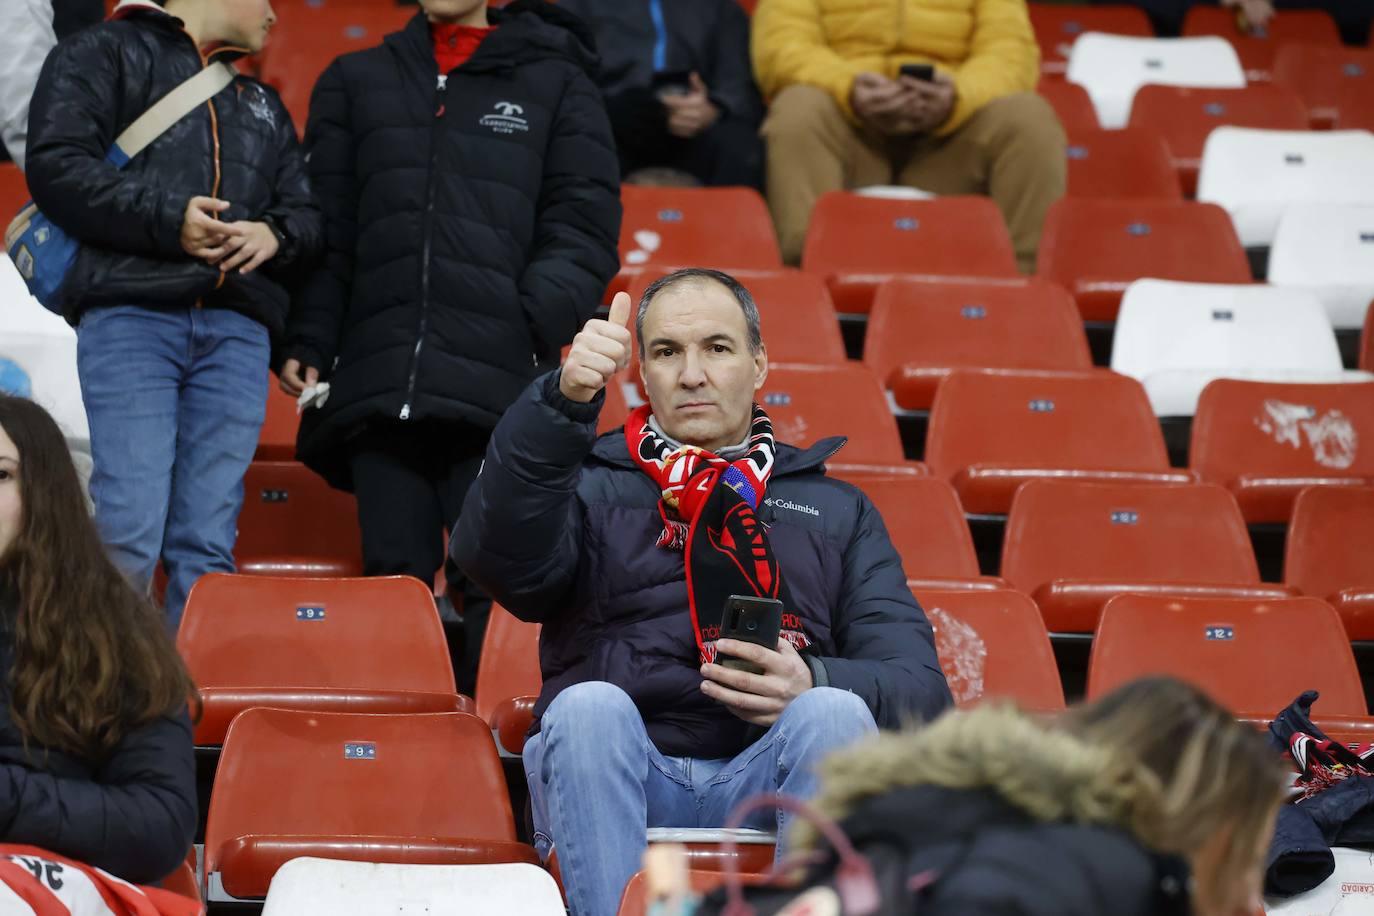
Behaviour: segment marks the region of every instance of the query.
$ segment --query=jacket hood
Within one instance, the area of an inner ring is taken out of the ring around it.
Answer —
[[[593,34],[579,18],[543,0],[518,0],[506,6],[489,10],[489,20],[496,29],[486,38],[463,68],[474,72],[507,69],[543,60],[563,59],[591,76],[596,73],[599,63]],[[386,42],[405,46],[408,52],[432,59],[430,29],[422,9],[410,20],[402,31],[387,36]],[[126,0],[126,2],[147,2],[147,0]]]

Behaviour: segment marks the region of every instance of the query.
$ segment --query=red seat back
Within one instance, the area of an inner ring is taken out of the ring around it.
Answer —
[[[1083,371],[1091,369],[1091,358],[1080,318],[1073,301],[1061,287],[1043,280],[950,280],[935,278],[894,278],[879,286],[867,334],[863,361],[893,393],[899,407],[928,410],[939,383],[955,368],[996,368]]]
[[[1235,493],[1248,522],[1287,522],[1294,498],[1303,487],[1317,483],[1352,486],[1374,479],[1374,450],[1359,447],[1362,442],[1374,441],[1374,382],[1343,384],[1266,383],[1219,379],[1208,384],[1199,398],[1190,445],[1190,465],[1204,480],[1226,486]]]
[[[0,226],[8,226],[9,222],[15,217],[21,208],[30,198],[23,172],[11,162],[0,162]]]
[[[1341,37],[1335,22],[1326,11],[1317,9],[1303,10],[1279,10],[1267,21],[1263,36],[1241,32],[1234,9],[1194,4],[1189,10],[1183,24],[1182,34],[1186,37],[1215,35],[1227,39],[1235,49],[1249,80],[1267,80],[1273,78],[1274,60],[1280,46],[1290,42],[1305,42],[1333,47],[1341,46]]]
[[[1284,572],[1285,581],[1307,595],[1324,598],[1345,589],[1358,588],[1374,592],[1374,487],[1345,488],[1313,487],[1303,490],[1296,499],[1287,537]]]
[[[1062,77],[1045,77],[1038,83],[1036,91],[1051,104],[1066,132],[1098,130],[1101,126],[1090,96],[1084,87],[1075,83],[1070,83]]]
[[[1154,30],[1147,16],[1138,7],[1121,4],[1088,6],[1045,3],[1029,3],[1030,19],[1041,54],[1041,72],[1061,74],[1067,71],[1069,53],[1074,42],[1081,33],[1092,31],[1142,37],[1153,37]]]
[[[206,826],[205,874],[220,873],[227,891],[239,897],[261,894],[280,862],[282,847],[304,855],[371,861],[417,861],[416,851],[448,852],[452,858],[487,845],[499,855],[518,850],[505,778],[488,726],[477,717],[463,713],[404,715],[364,715],[344,713],[306,713],[257,707],[241,714],[230,729],[217,772]],[[440,778],[457,766],[462,770],[459,778]],[[529,860],[523,856],[496,861]]]
[[[1215,204],[1156,200],[1120,200],[1064,198],[1053,204],[1048,212],[1038,256],[1038,273],[1061,284],[1072,293],[1085,320],[1114,321],[1124,289],[1133,281],[1145,277],[1197,282],[1250,283],[1250,266],[1227,212]]]
[[[1155,131],[1141,128],[1124,128],[1111,130],[1080,129],[1069,132],[1068,153],[1067,192],[1070,196],[1092,198],[1153,198],[1176,201],[1182,199],[1182,191],[1169,157],[1169,152],[1163,140]]]
[[[1312,128],[1319,129],[1335,127],[1342,124],[1343,105],[1374,96],[1374,50],[1306,43],[1286,43],[1279,49],[1274,62],[1274,81],[1292,88],[1302,99],[1307,108]]]
[[[456,708],[453,670],[432,593],[423,583],[409,577],[337,578],[286,578],[210,574],[201,578],[191,590],[177,637],[177,646],[198,686],[206,695],[206,715],[196,730],[199,743],[217,743],[230,718],[257,697],[272,695],[274,704],[313,708],[343,708],[353,704],[379,703],[387,695],[410,692],[452,697],[446,708]]]
[[[969,529],[953,488],[945,481],[927,477],[867,477],[853,481],[872,501],[882,517],[892,542],[901,558],[907,578],[925,580],[944,578],[972,580],[980,576],[977,558]]]
[[[1056,710],[1064,708],[1064,697],[1050,641],[1038,608],[1025,594],[1011,590],[979,591],[928,591],[913,589],[934,628],[937,652],[957,705],[968,705],[985,698],[1009,698],[1032,710]]]
[[[1256,601],[1245,599],[1198,599],[1123,594],[1107,603],[1092,647],[1086,694],[1090,701],[1139,676],[1168,674],[1192,682],[1238,714],[1257,713],[1272,717],[1306,690],[1319,690],[1322,697],[1315,708],[1320,716],[1363,716],[1368,713],[1358,671],[1338,615],[1327,603],[1313,598],[1291,598]]]
[[[1241,88],[1195,88],[1149,84],[1141,87],[1134,96],[1129,125],[1154,131],[1162,137],[1187,195],[1195,194],[1205,141],[1212,130],[1219,126],[1298,131],[1307,129],[1308,115],[1301,99],[1287,86],[1260,83]]]
[[[475,691],[476,714],[491,724],[493,711],[503,702],[512,698],[538,695],[542,685],[542,675],[539,660],[540,625],[522,621],[497,604],[493,604],[483,642]]]
[[[1010,237],[1000,211],[990,198],[978,196],[955,196],[921,200],[889,199],[838,191],[822,194],[813,211],[802,257],[802,269],[825,278],[839,313],[868,313],[876,284],[896,274],[1013,278],[1019,276]]]
[[[755,397],[771,418],[777,441],[803,447],[830,436],[847,436],[848,442],[835,458],[841,463],[878,465],[903,463],[905,458],[895,419],[889,408],[881,387],[865,365],[848,364],[841,366],[772,366],[764,386]]]
[[[240,571],[253,573],[323,575],[361,575],[361,539],[354,496],[331,488],[323,479],[303,465],[292,461],[253,461],[244,478],[244,503],[238,521],[238,537],[235,552]]]

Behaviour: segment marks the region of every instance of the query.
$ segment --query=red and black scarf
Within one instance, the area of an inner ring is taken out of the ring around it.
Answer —
[[[688,444],[677,448],[656,432],[650,422],[650,407],[645,405],[632,412],[623,427],[630,455],[643,471],[658,483],[662,496],[658,510],[665,526],[656,544],[659,548],[683,551],[690,613],[702,662],[713,662],[725,603],[732,594],[780,599],[784,606],[784,636],[800,649],[807,645],[778,564],[756,510],[763,501],[777,455],[771,420],[756,404],[745,456],[731,462],[709,451]]]

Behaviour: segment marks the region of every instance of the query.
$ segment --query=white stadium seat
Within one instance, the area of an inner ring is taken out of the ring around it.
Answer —
[[[1367,131],[1277,131],[1220,126],[1209,135],[1204,148],[1196,199],[1221,205],[1231,216],[1243,246],[1260,247],[1272,245],[1281,216],[1291,206],[1298,204],[1374,204],[1374,133]]]
[[[1368,373],[1344,370],[1332,327],[1320,302],[1312,291],[1256,285],[1197,284],[1147,279],[1133,282],[1124,294],[1116,326],[1111,368],[1143,383],[1156,416],[1193,416],[1201,390],[1213,379],[1226,378],[1261,381],[1306,382],[1366,381],[1374,377]]]
[[[1280,219],[1268,262],[1268,279],[1271,284],[1311,289],[1321,301],[1336,329],[1353,329],[1362,327],[1368,306],[1374,299],[1374,204],[1358,205],[1301,204],[1287,208]],[[1368,176],[1367,180],[1374,183],[1374,176]]]
[[[1126,126],[1136,90],[1147,83],[1204,88],[1243,88],[1246,84],[1244,72],[1234,48],[1223,37],[1204,37],[1167,39],[1131,37],[1091,32],[1078,36],[1071,51],[1067,74],[1068,82],[1082,85],[1091,97],[1102,128],[1112,129]]]

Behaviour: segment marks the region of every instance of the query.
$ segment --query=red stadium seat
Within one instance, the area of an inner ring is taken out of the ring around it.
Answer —
[[[1115,595],[1129,592],[1254,598],[1283,597],[1291,592],[1283,586],[1262,585],[1245,523],[1231,494],[1221,487],[1198,485],[1107,484],[1045,479],[1026,482],[1017,492],[1009,514],[1002,557],[1002,574],[1013,586],[1032,595],[1052,632],[1093,632],[1103,605]]]
[[[1156,130],[1164,139],[1173,165],[1182,181],[1184,193],[1190,197],[1195,194],[1205,141],[1213,129],[1219,126],[1235,126],[1260,129],[1287,130],[1306,130],[1308,123],[1307,111],[1300,98],[1287,86],[1275,84],[1253,84],[1244,88],[1194,88],[1146,84],[1137,92],[1131,109],[1130,126]]]
[[[204,716],[196,726],[196,742],[201,745],[220,745],[233,717],[248,707],[269,705],[311,711],[388,712],[442,712],[466,709],[469,702],[455,693],[451,661],[432,595],[424,584],[407,577],[308,579],[208,574],[193,586],[176,640],[204,702]]]
[[[1050,642],[1039,609],[1025,594],[1014,590],[978,591],[929,591],[913,587],[913,591],[934,627],[937,652],[957,705],[970,705],[984,698],[1008,698],[1031,710],[1063,710],[1064,696]]]
[[[741,269],[772,270],[783,267],[768,207],[759,193],[749,188],[676,188],[621,185],[621,201],[624,209],[619,244],[621,270],[613,280],[606,298],[628,288],[635,276],[645,269],[695,266],[731,270]]]
[[[25,179],[21,170],[11,162],[0,162],[0,227],[7,226],[30,198]]]
[[[1137,128],[1124,128],[1109,130],[1080,130],[1068,132],[1068,152],[1067,194],[1072,197],[1093,198],[1153,198],[1174,201],[1183,199],[1180,184],[1171,163],[1167,146],[1155,131]]]
[[[1114,321],[1124,289],[1133,281],[1145,277],[1199,282],[1244,283],[1252,281],[1249,264],[1227,212],[1214,204],[1153,200],[1102,200],[1064,198],[1053,204],[1048,212],[1038,256],[1038,274],[1065,286],[1074,296],[1085,321]]]
[[[1240,32],[1234,9],[1196,4],[1189,9],[1181,33],[1186,37],[1214,35],[1225,38],[1233,45],[1250,81],[1272,79],[1275,57],[1283,42],[1305,42],[1339,48],[1341,44],[1341,37],[1334,20],[1323,10],[1278,10],[1266,25],[1266,35],[1262,37]]]
[[[1194,683],[1237,714],[1253,714],[1266,721],[1306,690],[1320,690],[1321,697],[1315,708],[1319,715],[1362,717],[1368,714],[1359,674],[1338,614],[1322,600],[1303,597],[1267,600],[1171,597],[1154,595],[1122,595],[1111,600],[1105,607],[1092,649],[1087,682],[1087,699],[1096,699],[1136,677],[1151,675],[1172,675]]]
[[[484,864],[500,862],[540,862],[534,849],[517,841],[504,773],[486,723],[466,713],[387,715],[310,712],[257,708],[244,711],[229,728],[210,803],[205,846],[205,875],[218,875],[225,892],[238,899],[263,897],[276,870],[289,859],[305,856],[399,864]]]
[[[532,718],[533,703],[543,685],[539,658],[540,625],[521,621],[499,605],[493,603],[482,646],[475,692],[476,714],[490,725],[497,735],[499,745],[509,753],[520,754]]]
[[[897,278],[882,283],[877,292],[867,334],[863,361],[892,393],[898,407],[909,410],[928,410],[940,382],[955,368],[998,368],[1073,371],[1091,370],[1092,362],[1081,321],[1072,299],[1060,286],[1040,279],[975,281],[932,278]]]
[[[1335,95],[1335,107],[1338,113],[1335,128],[1344,130],[1348,129],[1374,131],[1374,94],[1371,90],[1371,81],[1351,81],[1339,87]]]
[[[253,461],[244,478],[244,504],[238,520],[238,537],[235,553],[240,572],[273,575],[340,576],[362,575],[361,542],[354,496],[331,488],[323,479],[303,465],[292,461]]]
[[[1374,94],[1374,49],[1361,49],[1301,43],[1283,45],[1275,60],[1274,81],[1289,86],[1301,97],[1308,110],[1311,125],[1315,130],[1342,126],[1343,105],[1358,99],[1367,99]]]
[[[756,399],[770,415],[777,440],[804,448],[828,436],[846,436],[849,440],[836,457],[839,464],[870,466],[902,465],[906,462],[895,418],[890,411],[881,387],[868,369],[860,364],[829,367],[774,364]]]
[[[1075,132],[1098,130],[1101,126],[1090,96],[1082,85],[1068,82],[1061,77],[1049,77],[1040,79],[1036,91],[1052,105],[1064,129],[1071,134]]]
[[[1359,447],[1360,443],[1374,441],[1374,382],[1339,384],[1270,383],[1219,379],[1208,384],[1199,398],[1190,445],[1190,465],[1205,481],[1226,486],[1235,494],[1248,523],[1287,522],[1297,493],[1310,485],[1353,487],[1374,483],[1374,450]]]
[[[308,115],[310,96],[319,77],[332,61],[341,54],[378,45],[386,34],[400,30],[417,11],[413,8],[371,0],[278,0],[273,6],[277,19],[268,43],[261,57],[260,77],[280,93],[298,132],[303,135]]]
[[[1374,371],[1374,302],[1367,310],[1361,337],[1361,347],[1359,361],[1359,368],[1368,371]]]
[[[914,589],[996,589],[1005,584],[999,578],[981,576],[971,535],[955,492],[946,481],[925,477],[886,477],[871,476],[852,480],[869,497],[881,515],[892,542],[901,558],[908,583]]]
[[[1061,74],[1067,72],[1068,56],[1074,42],[1081,33],[1092,31],[1131,36],[1153,37],[1154,32],[1147,15],[1137,7],[1125,5],[1097,5],[1091,6],[1037,3],[1029,3],[1030,18],[1041,53],[1041,69],[1043,73]]]
[[[276,375],[269,375],[266,417],[260,433],[255,458],[261,461],[294,461],[296,441],[300,418],[296,410],[296,399],[280,390]]]
[[[759,310],[762,334],[770,362],[825,365],[845,363],[846,355],[835,310],[825,285],[818,277],[792,269],[781,269],[769,271],[730,271],[749,290]],[[630,284],[628,290],[636,305],[649,285],[670,271],[655,268],[642,271]],[[637,345],[632,355],[631,375],[638,376],[638,351]]]
[[[1017,487],[1028,480],[1043,477],[1062,477],[1101,482],[1191,482],[1195,477],[1189,472],[1170,469],[1162,435],[1142,386],[1136,380],[1106,372],[1074,374],[956,370],[941,384],[932,406],[925,458],[932,474],[953,482],[966,514],[1005,514]]]
[[[1312,487],[1302,491],[1296,499],[1288,532],[1284,570],[1285,582],[1307,595],[1326,599],[1338,611],[1351,640],[1374,640],[1374,535],[1374,487],[1350,488]]]
[[[899,274],[1014,278],[1019,276],[1009,235],[1001,213],[989,197],[957,196],[919,200],[880,198],[839,191],[822,195],[813,211],[802,258],[802,269],[825,278],[839,313],[868,313],[875,288],[884,280]]]

